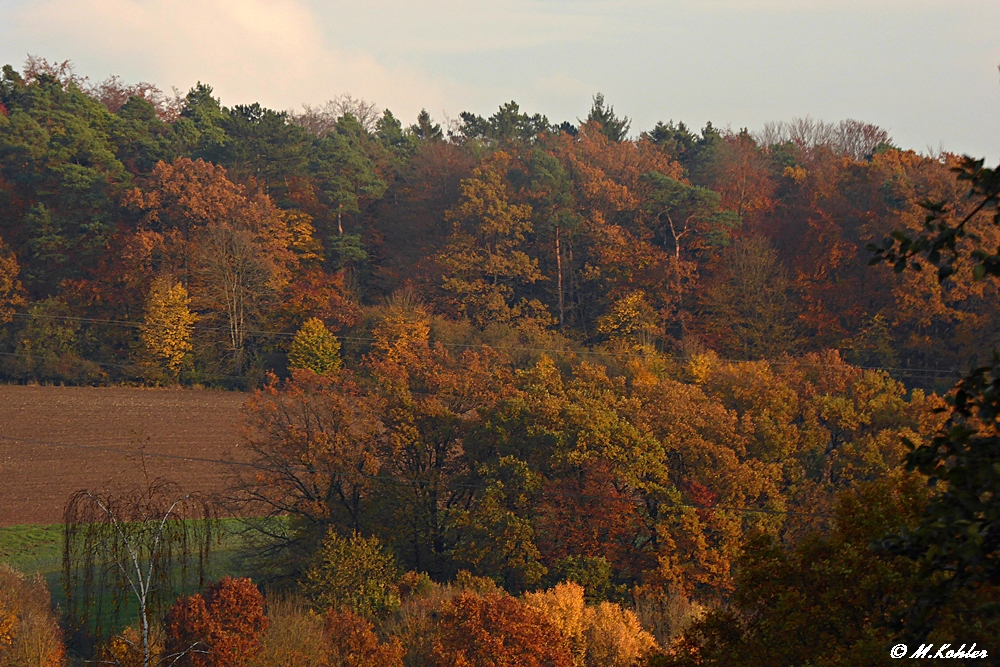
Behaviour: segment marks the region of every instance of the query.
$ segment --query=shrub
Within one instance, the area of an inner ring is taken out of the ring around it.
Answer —
[[[399,598],[395,587],[399,574],[394,557],[386,551],[377,537],[366,538],[356,533],[349,538],[345,538],[330,530],[302,583],[302,589],[318,609],[332,608],[338,610],[348,609],[364,616],[377,616],[399,608]]]
[[[381,643],[370,622],[348,610],[340,611],[330,610],[323,616],[310,609],[301,599],[293,597],[280,597],[268,601],[269,627],[263,639],[263,649],[248,667],[402,667],[403,646],[397,638]]]
[[[0,565],[0,667],[61,667],[65,661],[65,650],[57,620],[52,612],[48,588],[40,578],[27,579],[20,573],[5,565]]]
[[[261,637],[268,627],[268,620],[264,613],[264,599],[250,579],[225,577],[221,581],[208,587],[204,593],[180,599],[173,605],[166,618],[167,641],[166,652],[168,657],[182,656],[173,663],[180,667],[242,667],[262,651]]]
[[[500,593],[501,589],[494,580],[488,577],[476,576],[466,570],[460,570],[456,576],[454,587],[460,591],[469,591],[481,596]]]
[[[426,667],[429,662],[439,615],[439,611],[443,604],[457,596],[461,591],[458,586],[433,582],[427,575],[410,572],[402,576],[398,584],[401,599],[399,611],[379,621],[379,630],[383,635],[398,639],[406,650],[403,660],[405,667]],[[493,580],[485,580],[494,586]]]
[[[649,630],[660,646],[670,646],[695,622],[704,616],[706,607],[692,599],[682,591],[675,588],[664,590],[656,588],[640,591],[635,600],[637,614],[643,627]]]
[[[429,596],[434,590],[437,585],[430,578],[428,574],[409,571],[401,576],[397,583],[397,589],[401,598],[413,598]]]
[[[332,667],[402,667],[403,647],[397,639],[387,643],[381,643],[375,633],[374,628],[370,622],[349,610],[339,611],[331,609],[326,613],[324,629],[328,644],[328,657],[325,666]]]
[[[481,597],[467,591],[443,605],[430,661],[434,667],[572,667],[573,661],[566,639],[541,613],[505,594],[491,594]]]
[[[262,649],[254,661],[250,662],[250,667],[327,667],[327,639],[324,632],[324,621],[322,616],[314,612],[305,605],[301,599],[293,597],[278,597],[268,599],[267,609],[269,621],[269,626],[262,640]]]
[[[120,633],[110,638],[106,645],[99,649],[100,662],[111,664],[117,667],[143,667],[144,658],[141,632],[135,626],[129,626]],[[159,654],[162,647],[151,642],[153,655]]]
[[[81,358],[79,349],[82,336],[80,323],[70,317],[72,313],[65,302],[55,297],[34,303],[27,311],[24,326],[16,335],[16,355],[13,359],[11,371],[14,376],[23,379],[36,379],[45,382],[65,382],[79,384],[96,382],[105,377],[99,365]]]

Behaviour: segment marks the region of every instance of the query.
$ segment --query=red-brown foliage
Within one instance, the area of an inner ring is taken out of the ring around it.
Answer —
[[[219,582],[208,587],[204,593],[178,599],[168,613],[165,621],[167,634],[166,655],[184,654],[175,664],[179,667],[241,667],[261,651],[261,638],[268,626],[268,620],[264,613],[264,598],[250,579],[225,577]]]
[[[318,269],[312,269],[303,272],[287,286],[281,300],[281,322],[297,329],[309,317],[317,317],[335,329],[355,324],[360,316],[360,308],[347,297],[343,274],[330,274]]]
[[[553,562],[570,555],[603,556],[616,568],[636,575],[653,564],[631,544],[642,528],[638,508],[627,495],[616,488],[613,472],[606,461],[589,462],[577,475],[551,481],[546,484],[546,492],[539,505],[539,546],[546,560]]]
[[[431,657],[433,667],[572,667],[573,661],[567,641],[545,616],[506,594],[490,594],[480,597],[470,592],[465,592],[443,607]]]
[[[388,643],[381,643],[374,631],[373,625],[367,620],[348,610],[338,611],[331,609],[326,614],[324,632],[328,642],[328,664],[333,667],[402,667],[403,647],[398,640]]]

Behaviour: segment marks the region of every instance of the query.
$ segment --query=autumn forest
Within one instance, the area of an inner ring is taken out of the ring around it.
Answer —
[[[1000,345],[1000,177],[980,161],[898,147],[887,130],[861,121],[788,120],[752,132],[669,120],[641,129],[599,93],[582,118],[553,120],[508,101],[491,116],[403,119],[349,94],[296,112],[222,103],[206,83],[169,96],[152,84],[82,79],[70,65],[31,57],[21,71],[6,65],[0,83],[0,379],[6,383],[206,388],[246,392],[244,449],[224,497],[200,500],[170,521],[177,552],[145,554],[156,590],[135,609],[117,604],[113,623],[80,601],[131,585],[80,555],[97,549],[114,563],[137,537],[106,537],[88,502],[136,526],[169,506],[174,487],[157,482],[131,496],[77,496],[67,508],[65,606],[54,610],[31,576],[0,568],[0,665],[17,665],[18,635],[49,638],[49,667],[85,658],[121,665],[661,667],[884,664],[893,644],[965,643],[1000,652],[1000,382],[994,352]],[[186,585],[220,520],[238,521],[248,554],[228,576]]]

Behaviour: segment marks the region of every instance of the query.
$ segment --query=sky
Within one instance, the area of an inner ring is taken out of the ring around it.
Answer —
[[[439,122],[457,118],[462,110],[487,115],[513,99],[527,112],[545,114],[553,123],[585,117],[594,94],[601,91],[619,114],[632,118],[633,135],[661,120],[757,130],[767,122],[806,117],[834,122],[850,117],[886,127],[898,145],[924,152],[943,150],[1000,160],[1000,3],[996,0],[275,0],[0,0],[0,61],[20,67],[28,54],[74,63],[78,73],[97,81],[112,74],[185,92],[199,80],[212,85],[225,105],[259,102],[274,109],[298,109],[347,93],[388,108],[409,124],[423,107]]]

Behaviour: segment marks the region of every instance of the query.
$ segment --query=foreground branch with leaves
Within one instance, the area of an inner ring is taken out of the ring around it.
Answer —
[[[927,583],[904,621],[911,635],[923,640],[957,599],[968,600],[965,620],[973,626],[1000,617],[1000,356],[992,350],[992,363],[974,368],[956,387],[948,399],[950,414],[944,426],[929,443],[908,443],[912,451],[906,457],[906,467],[924,474],[939,491],[931,500],[925,518],[919,525],[886,541],[886,548],[918,560]],[[947,202],[927,202],[926,233],[914,238],[898,233],[881,248],[875,248],[873,262],[892,263],[896,271],[921,269],[921,259],[936,267],[939,282],[951,278],[958,262],[972,262],[975,279],[1000,281],[1000,245],[995,253],[984,247],[972,227],[981,217],[1000,229],[1000,171],[983,167],[983,160],[968,159],[954,169],[960,182],[968,183],[967,205],[971,210],[956,221]]]

